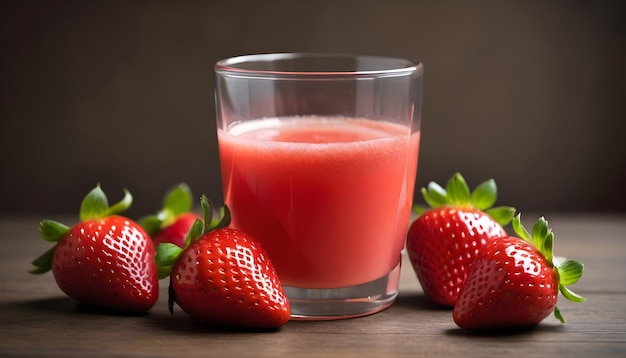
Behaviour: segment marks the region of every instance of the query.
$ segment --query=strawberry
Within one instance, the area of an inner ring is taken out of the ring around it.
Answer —
[[[33,262],[36,267],[30,273],[41,274],[51,270],[60,289],[70,297],[81,303],[117,311],[136,313],[146,312],[155,304],[158,297],[158,276],[155,261],[155,248],[147,233],[136,222],[117,214],[127,209],[132,203],[132,197],[129,191],[125,190],[124,198],[109,208],[108,199],[99,184],[83,199],[80,209],[80,222],[71,227],[52,220],[43,220],[40,224],[40,231],[43,239],[57,244]]]
[[[406,249],[412,266],[425,294],[433,303],[450,308],[455,304],[464,281],[475,257],[482,247],[496,238],[507,236],[503,226],[509,224],[516,210],[511,207],[492,207],[496,200],[497,188],[493,179],[483,182],[471,193],[462,175],[455,173],[444,188],[431,181],[426,188],[421,189],[424,199],[432,207],[428,209],[416,206],[416,212],[421,215],[411,224],[407,233]]]
[[[164,242],[172,243],[180,247],[184,247],[186,237],[195,220],[201,218],[201,216],[191,211],[193,204],[192,194],[190,189],[184,182],[169,190],[165,195],[162,208],[154,215],[148,215],[139,220],[140,224],[152,238],[155,246]]]
[[[584,302],[585,298],[574,293],[566,287],[578,281],[583,272],[584,265],[577,261],[553,256],[552,250],[554,235],[545,218],[540,217],[534,225],[531,234],[521,225],[519,213],[513,220],[513,229],[520,237],[510,236],[492,241],[476,257],[453,311],[453,319],[459,327],[471,330],[486,330],[500,328],[528,328],[536,325],[553,312],[561,323],[566,323],[556,305],[559,291],[568,299],[575,302]]]
[[[274,268],[266,253],[257,240],[243,232],[227,227],[230,222],[230,213],[225,205],[220,218],[212,220],[213,209],[207,198],[202,195],[201,202],[204,220],[196,220],[187,237],[185,247],[181,248],[171,243],[164,243],[157,246],[157,261],[159,265],[161,278],[170,276],[169,299],[169,308],[172,313],[174,301],[193,319],[199,322],[225,326],[257,328],[278,328],[290,319],[290,306]]]

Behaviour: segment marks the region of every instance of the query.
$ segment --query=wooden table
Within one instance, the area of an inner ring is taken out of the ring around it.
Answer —
[[[58,290],[51,273],[38,276],[28,274],[31,260],[50,246],[38,237],[38,218],[0,217],[0,270],[0,357],[24,356],[105,357],[141,356],[148,357],[213,357],[217,356],[250,357],[273,356],[312,357],[474,356],[481,357],[510,355],[515,356],[582,357],[626,356],[626,215],[546,215],[556,235],[555,254],[584,261],[586,270],[582,278],[572,289],[588,298],[587,303],[577,304],[561,299],[559,306],[568,323],[561,326],[552,315],[534,329],[523,333],[502,335],[472,335],[455,327],[450,311],[435,307],[426,300],[408,262],[403,265],[400,296],[392,307],[375,315],[355,319],[324,322],[290,322],[276,332],[250,332],[222,331],[194,325],[179,308],[172,317],[167,310],[166,295],[163,290],[157,305],[145,316],[113,316],[82,309]],[[523,221],[531,223],[536,217],[524,213]]]

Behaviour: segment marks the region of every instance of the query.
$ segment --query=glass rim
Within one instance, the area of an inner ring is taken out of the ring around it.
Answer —
[[[419,61],[398,57],[350,54],[344,53],[315,53],[297,52],[291,53],[285,52],[283,53],[268,53],[241,55],[223,59],[215,63],[214,68],[215,72],[220,74],[247,77],[268,77],[277,78],[286,77],[290,78],[325,77],[360,77],[375,78],[393,76],[405,76],[423,71],[423,64]],[[314,60],[312,59],[359,60],[357,59],[372,61],[377,63],[388,62],[403,65],[387,66],[372,69],[336,70],[331,69],[323,70],[281,70],[261,68],[248,68],[241,65],[257,62],[266,64],[283,60],[305,60],[303,59]]]

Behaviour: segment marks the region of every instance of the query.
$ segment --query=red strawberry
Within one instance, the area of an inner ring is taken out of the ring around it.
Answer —
[[[162,229],[152,236],[153,241],[156,246],[162,243],[172,243],[182,248],[185,244],[185,239],[195,220],[201,218],[201,216],[192,212],[186,212],[177,216],[175,220],[171,224],[167,225]]]
[[[483,330],[499,328],[525,328],[535,326],[554,311],[556,317],[563,323],[566,323],[556,305],[559,290],[567,299],[577,302],[582,302],[586,299],[569,290],[566,286],[577,282],[583,271],[583,264],[577,261],[553,256],[552,250],[554,235],[543,216],[536,222],[532,230],[532,236],[522,227],[519,214],[513,221],[514,230],[520,237],[506,237],[495,240],[485,247],[477,256],[453,311],[453,318],[456,324],[462,328],[473,330]]]
[[[163,206],[160,211],[153,215],[146,216],[138,221],[141,225],[152,238],[155,246],[161,243],[172,243],[180,247],[184,247],[186,237],[195,220],[201,218],[201,216],[191,211],[193,204],[192,194],[190,189],[186,184],[182,183],[177,186],[169,190],[164,199]]]
[[[186,248],[182,249],[172,244],[165,243],[157,246],[157,261],[160,267],[161,278],[170,275],[170,293],[169,306],[172,313],[174,301],[193,319],[200,322],[226,326],[261,328],[278,328],[290,319],[290,307],[275,270],[265,251],[255,239],[243,232],[226,227],[230,221],[230,214],[225,206],[221,220],[211,220],[212,209],[207,198],[203,196],[201,200],[205,221],[197,220],[187,238]]]
[[[116,214],[128,208],[132,203],[132,195],[127,190],[121,201],[110,207],[105,194],[98,184],[83,200],[80,210],[80,222],[70,228],[53,220],[43,220],[40,225],[41,234],[45,240],[58,243],[32,263],[37,268],[30,272],[38,274],[46,272],[51,269],[58,286],[65,294],[82,303],[109,309],[135,313],[146,312],[155,304],[158,297],[158,281],[157,268],[154,260],[155,248],[147,233],[134,221]]]
[[[425,200],[432,208],[428,209],[416,208],[421,215],[411,225],[407,234],[407,252],[414,270],[426,296],[436,304],[449,307],[454,305],[474,259],[481,248],[496,238],[507,235],[502,226],[510,222],[515,212],[513,207],[491,207],[496,201],[497,191],[495,181],[491,179],[482,183],[471,193],[463,177],[457,172],[448,182],[445,189],[431,181],[427,188],[422,188],[422,193]]]

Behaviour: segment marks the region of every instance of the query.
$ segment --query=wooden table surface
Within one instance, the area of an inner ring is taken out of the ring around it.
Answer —
[[[0,357],[25,356],[104,357],[213,357],[217,356],[250,357],[274,356],[313,357],[475,356],[480,357],[509,355],[516,356],[578,357],[626,356],[626,215],[545,214],[555,233],[555,253],[585,262],[585,272],[580,281],[571,288],[589,299],[580,305],[560,298],[559,306],[568,323],[561,326],[552,315],[533,330],[515,334],[487,335],[474,335],[456,328],[450,310],[436,308],[426,300],[408,262],[403,263],[400,297],[388,310],[370,316],[347,320],[320,322],[291,321],[275,332],[247,332],[218,330],[194,325],[179,308],[173,316],[168,313],[165,290],[161,291],[159,302],[146,316],[114,316],[82,309],[57,288],[51,273],[38,276],[28,274],[31,260],[50,247],[38,234],[38,218],[0,216],[0,270]],[[523,214],[522,221],[532,223],[537,217]]]

